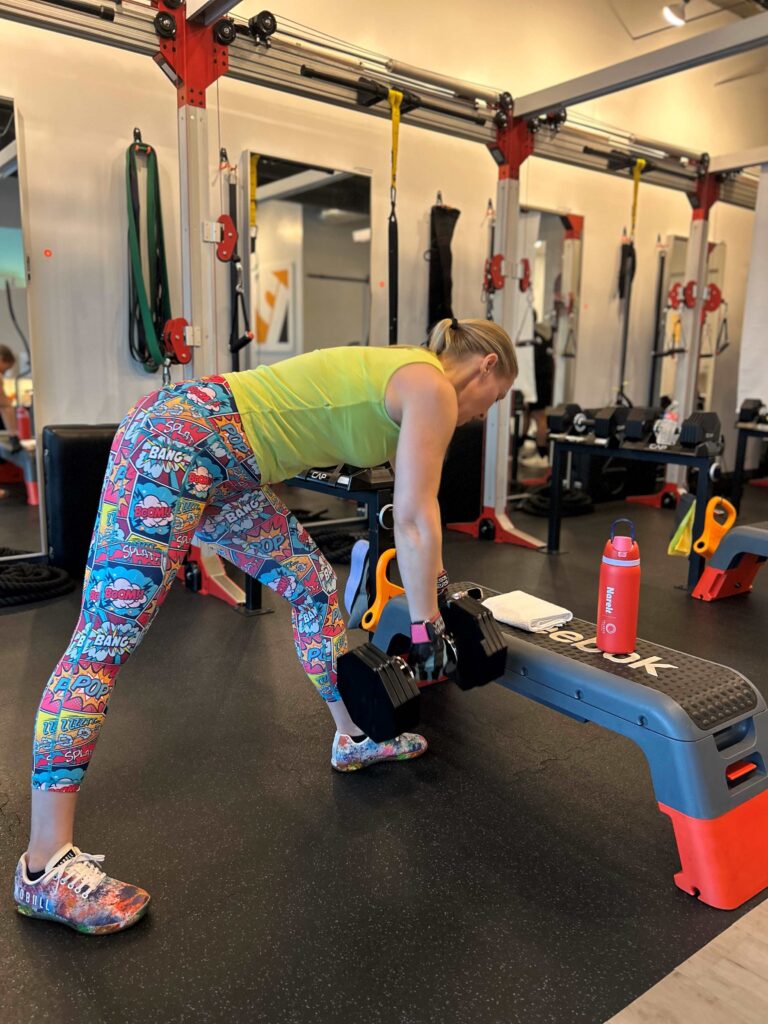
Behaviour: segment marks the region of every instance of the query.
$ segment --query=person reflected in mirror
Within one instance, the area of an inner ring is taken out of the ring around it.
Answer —
[[[537,401],[526,403],[523,425],[523,437],[528,438],[531,431],[531,423],[535,424],[534,449],[523,453],[519,461],[526,470],[549,468],[549,460],[546,411],[552,405],[554,377],[553,330],[550,324],[539,322],[535,324],[534,339],[534,368],[537,393]]]
[[[13,369],[16,365],[16,357],[13,351],[6,345],[0,343],[0,427],[9,434],[15,436],[17,432],[16,416],[13,402],[6,392],[2,380],[7,372]],[[0,487],[0,500],[7,498],[9,493],[6,489]]]

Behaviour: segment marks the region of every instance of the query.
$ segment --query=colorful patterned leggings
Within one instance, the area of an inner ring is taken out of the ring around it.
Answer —
[[[302,665],[325,701],[337,701],[335,659],[346,650],[346,632],[338,605],[335,574],[306,531],[261,480],[230,390],[223,378],[213,377],[162,389],[139,402],[121,424],[113,443],[85,575],[81,613],[73,637],[45,688],[35,723],[33,788],[76,793],[90,761],[118,671],[139,644],[176,577],[193,537],[214,546],[224,557],[291,602],[295,645]]]

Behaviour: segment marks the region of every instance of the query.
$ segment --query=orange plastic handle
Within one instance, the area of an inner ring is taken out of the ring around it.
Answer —
[[[703,532],[693,545],[693,549],[696,554],[709,559],[714,553],[723,537],[731,528],[736,520],[737,514],[735,507],[726,499],[719,497],[713,497],[708,503],[705,515],[705,522]],[[723,522],[719,522],[715,517],[717,510],[725,511],[726,517]]]
[[[390,563],[396,556],[396,548],[391,548],[383,552],[378,561],[376,569],[376,595],[372,607],[365,612],[360,623],[364,629],[370,632],[375,630],[385,606],[391,598],[405,593],[403,588],[391,582],[387,575],[387,570]]]

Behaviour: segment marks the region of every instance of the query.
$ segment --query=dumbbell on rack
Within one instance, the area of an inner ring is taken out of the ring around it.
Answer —
[[[631,410],[626,406],[621,405],[583,410],[575,403],[566,403],[553,408],[547,413],[547,421],[550,438],[587,441],[610,448],[622,442],[626,422]]]
[[[762,399],[745,399],[742,404],[738,416],[738,423],[749,424],[768,424],[768,408]]]
[[[720,419],[717,413],[709,411],[698,411],[693,413],[682,423],[679,439],[679,446],[684,450],[689,451],[698,456],[703,455],[715,456],[722,453],[724,445]]]
[[[662,409],[653,407],[633,407],[629,411],[625,425],[624,438],[625,442],[637,445],[643,445],[648,443],[654,433],[654,425],[662,416]]]
[[[406,599],[402,595],[389,601],[383,611],[372,643],[367,643],[342,655],[337,664],[339,692],[354,722],[376,742],[383,742],[416,727],[419,721],[420,689],[433,683],[415,679],[408,665],[410,618]],[[506,668],[506,645],[492,614],[476,599],[482,592],[464,585],[455,585],[441,609],[447,633],[455,649],[455,669],[447,678],[464,690],[484,685],[500,677]]]

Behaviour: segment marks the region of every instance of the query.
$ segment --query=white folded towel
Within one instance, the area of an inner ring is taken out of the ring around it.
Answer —
[[[489,609],[497,620],[524,630],[535,632],[550,627],[564,624],[573,618],[573,612],[522,591],[514,591],[485,598],[482,603]]]

